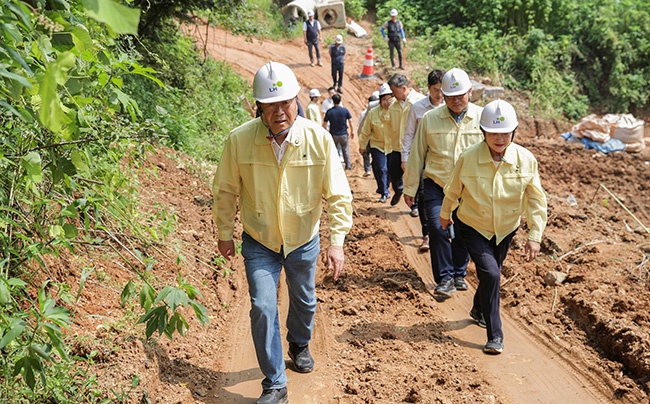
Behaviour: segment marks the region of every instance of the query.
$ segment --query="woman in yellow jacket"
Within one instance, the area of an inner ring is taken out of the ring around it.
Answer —
[[[513,237],[519,226],[521,215],[525,212],[529,231],[525,251],[530,262],[539,254],[542,235],[547,219],[547,200],[540,181],[537,161],[530,151],[512,141],[518,124],[514,107],[501,99],[487,104],[481,115],[480,124],[485,140],[466,149],[461,155],[453,169],[451,179],[443,190],[445,194],[440,215],[440,223],[443,229],[449,229],[450,236],[460,237],[464,241],[475,264],[479,281],[470,315],[478,324],[487,328],[488,341],[484,348],[484,353],[497,354],[503,352],[503,335],[500,314],[500,273]]]

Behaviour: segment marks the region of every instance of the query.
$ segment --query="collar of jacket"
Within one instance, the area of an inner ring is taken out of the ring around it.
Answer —
[[[304,128],[302,120],[306,119],[299,116],[297,116],[287,135],[287,140],[288,138],[291,145],[297,146],[301,145],[304,140],[304,131],[298,129]],[[270,144],[272,140],[268,140],[268,135],[269,131],[265,124],[262,122],[261,118],[255,118],[258,120],[255,138],[255,145],[266,145]]]
[[[479,164],[493,164],[493,161],[490,149],[485,140],[480,143],[481,150],[479,157]],[[513,165],[516,159],[515,153],[516,154],[515,147],[513,147],[513,141],[506,147],[505,152],[501,157],[501,162]]]

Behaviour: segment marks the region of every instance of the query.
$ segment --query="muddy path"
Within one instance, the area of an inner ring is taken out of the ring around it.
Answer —
[[[539,282],[545,272],[557,265],[548,256],[526,265],[516,241],[504,273],[504,324],[506,351],[498,357],[486,356],[481,352],[486,331],[474,325],[468,316],[473,290],[457,293],[455,297],[443,303],[436,302],[430,292],[433,284],[428,255],[418,253],[419,222],[409,216],[403,203],[394,207],[376,202],[373,178],[362,178],[361,158],[354,152],[355,164],[349,178],[355,199],[355,225],[346,244],[346,271],[342,279],[335,284],[319,266],[319,305],[312,349],[317,365],[313,374],[304,375],[288,370],[290,400],[299,403],[351,402],[416,402],[583,403],[648,399],[625,375],[612,375],[613,361],[599,351],[586,332],[577,328],[568,336],[570,325],[563,330],[556,323],[566,321],[558,313],[561,304],[571,305]],[[248,324],[248,304],[241,262],[234,262],[238,299],[229,302],[228,319],[219,333],[224,336],[214,366],[219,376],[211,398],[194,396],[200,403],[252,403],[259,395],[262,376],[257,367]],[[323,57],[324,67],[310,67],[306,49],[300,40],[278,43],[246,39],[218,29],[211,29],[207,37],[207,50],[212,57],[225,60],[250,81],[256,70],[270,60],[284,63],[293,68],[302,87],[299,100],[307,106],[309,88],[320,88],[322,93],[330,84],[329,57]],[[358,79],[369,40],[348,35],[344,41],[348,49],[343,104],[350,109],[355,120],[365,105],[367,96],[389,77],[390,73],[376,66],[377,80]],[[544,148],[564,148],[555,137],[561,128],[531,120],[523,124],[522,143],[528,147],[534,142]],[[544,184],[552,199],[562,201],[569,192],[584,200],[584,194],[571,188],[555,176]],[[553,243],[565,251],[575,247],[570,233],[560,238],[551,222],[549,229]],[[551,202],[557,217],[570,217],[559,210],[565,205]],[[287,297],[281,287],[281,312],[286,313]],[[324,36],[329,44],[337,32],[330,29]],[[591,239],[592,234],[584,234],[582,239]],[[554,297],[549,311],[549,294]],[[547,154],[543,152],[540,161],[546,160]],[[357,151],[356,138],[351,148]]]

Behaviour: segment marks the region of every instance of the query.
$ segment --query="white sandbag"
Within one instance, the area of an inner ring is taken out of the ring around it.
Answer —
[[[607,142],[610,138],[610,133],[612,125],[609,121],[599,117],[595,114],[591,114],[585,117],[584,117],[573,127],[572,132],[575,136],[581,138],[585,137],[598,142]]]
[[[643,147],[644,129],[644,121],[636,118],[630,114],[606,114],[603,118],[612,124],[610,136],[620,140],[627,144],[635,144],[640,143]]]
[[[645,148],[645,143],[646,142],[642,141],[641,142],[631,143],[625,143],[625,151],[634,153],[643,151]]]

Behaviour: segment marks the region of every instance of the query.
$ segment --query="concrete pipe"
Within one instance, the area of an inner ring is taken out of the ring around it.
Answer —
[[[285,24],[289,26],[300,24],[307,19],[307,10],[313,10],[316,14],[316,18],[318,18],[318,14],[315,0],[294,0],[283,6],[281,10]]]

